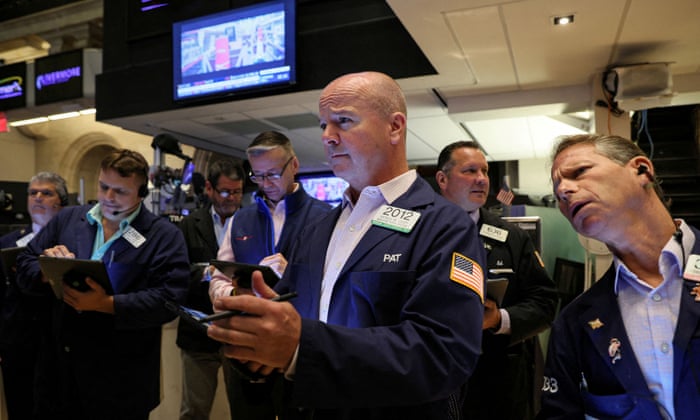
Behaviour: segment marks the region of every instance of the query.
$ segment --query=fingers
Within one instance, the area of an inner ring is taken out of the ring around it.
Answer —
[[[280,279],[284,273],[287,265],[287,261],[281,253],[277,253],[272,255],[271,255],[264,258],[260,261],[259,265],[264,265],[270,267],[277,275]]]
[[[67,258],[75,258],[75,254],[68,250],[68,248],[63,245],[58,245],[48,249],[43,250],[43,254],[50,257]]]
[[[255,294],[266,299],[270,299],[277,296],[277,293],[270,287],[265,283],[262,273],[259,271],[254,271],[252,275],[252,284]]]

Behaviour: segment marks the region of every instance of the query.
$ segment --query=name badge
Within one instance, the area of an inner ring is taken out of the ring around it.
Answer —
[[[36,235],[32,232],[15,241],[16,242],[16,246],[19,247],[23,247],[27,245],[33,238]]]
[[[124,232],[122,236],[128,242],[135,248],[139,248],[146,240],[138,231],[131,226],[129,226]]]
[[[509,232],[507,230],[499,228],[498,227],[486,224],[483,224],[481,228],[479,233],[481,236],[496,240],[500,242],[505,242],[507,238]]]
[[[420,216],[419,212],[404,209],[388,205],[383,205],[376,212],[372,220],[372,224],[378,226],[405,233],[409,233],[413,228],[417,222]]]
[[[691,254],[688,258],[688,262],[687,262],[683,276],[686,279],[700,281],[700,255],[695,254]]]

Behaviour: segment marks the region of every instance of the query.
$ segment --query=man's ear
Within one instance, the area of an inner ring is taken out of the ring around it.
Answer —
[[[435,175],[436,182],[442,192],[446,189],[447,180],[447,176],[442,170],[438,170]]]
[[[406,115],[400,112],[394,112],[391,117],[391,143],[395,145],[400,143],[406,134],[407,124]]]

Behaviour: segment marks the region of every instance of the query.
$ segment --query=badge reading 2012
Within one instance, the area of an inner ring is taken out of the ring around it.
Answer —
[[[372,224],[378,226],[405,233],[409,233],[413,228],[417,222],[420,216],[419,212],[404,209],[388,205],[383,205],[376,212],[372,220]]]

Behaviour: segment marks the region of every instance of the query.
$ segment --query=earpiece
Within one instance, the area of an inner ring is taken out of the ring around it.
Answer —
[[[644,165],[640,165],[638,168],[637,174],[640,175],[648,172],[648,168]]]
[[[142,198],[143,198],[147,196],[149,192],[148,188],[148,184],[142,184],[139,188],[138,192],[138,196]]]

